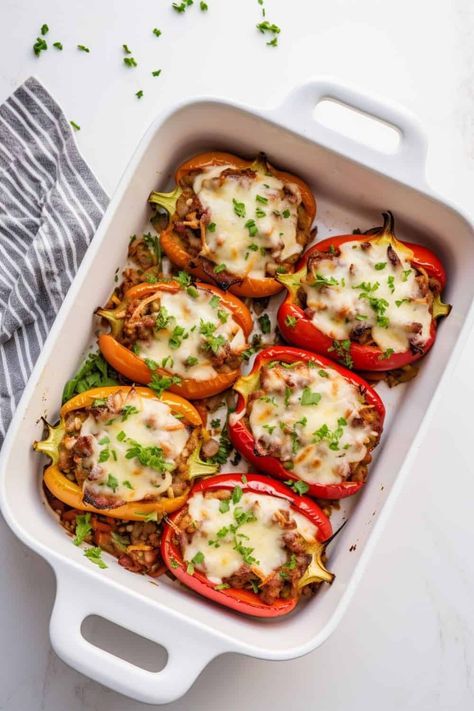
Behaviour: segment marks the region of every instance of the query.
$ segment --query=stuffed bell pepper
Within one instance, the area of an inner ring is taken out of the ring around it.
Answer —
[[[159,398],[149,389],[126,386],[94,388],[74,397],[61,407],[59,425],[50,427],[47,439],[34,443],[34,448],[51,458],[51,464],[44,470],[43,483],[53,497],[77,510],[129,521],[160,520],[162,516],[179,508],[185,503],[192,482],[195,477],[214,473],[217,467],[200,461],[199,454],[205,433],[199,413],[192,405],[180,397],[166,392]]]
[[[169,225],[161,235],[161,245],[171,262],[202,280],[217,284],[221,288],[246,297],[263,297],[278,293],[282,287],[274,278],[277,273],[292,273],[295,263],[310,239],[310,229],[316,213],[316,205],[310,189],[300,178],[276,169],[268,163],[263,155],[252,162],[227,153],[210,152],[198,155],[182,164],[176,172],[176,189],[170,194],[153,192],[148,199],[151,204],[169,213]]]
[[[261,351],[255,360],[251,373],[239,379],[234,387],[238,394],[236,410],[229,415],[228,431],[233,445],[254,467],[288,482],[299,492],[326,499],[339,499],[356,493],[365,482],[372,451],[379,442],[383,426],[385,412],[383,404],[376,392],[362,379],[339,365],[317,355],[291,347],[275,346]]]
[[[314,501],[298,495],[280,483],[259,475],[224,474],[203,480],[195,485],[184,508],[167,518],[162,535],[162,557],[170,572],[181,582],[205,597],[244,614],[267,618],[285,615],[294,608],[303,594],[313,592],[321,582],[331,583],[334,577],[324,566],[325,543],[330,539],[332,532],[330,521]]]
[[[283,337],[290,343],[325,355],[357,370],[382,371],[400,368],[420,359],[431,347],[435,341],[437,318],[449,315],[450,307],[442,302],[440,296],[446,284],[445,271],[439,259],[427,248],[417,244],[399,241],[395,236],[393,215],[388,212],[384,214],[384,226],[366,234],[331,237],[320,242],[306,253],[298,266],[298,271],[291,275],[278,275],[278,279],[286,286],[288,293],[278,312],[278,324]]]
[[[242,353],[248,348],[247,339],[252,329],[252,318],[246,306],[234,296],[223,292],[210,284],[192,283],[188,273],[181,272],[176,279],[136,285],[126,292],[122,301],[112,309],[99,309],[97,313],[111,324],[111,332],[99,336],[99,347],[104,357],[115,370],[133,382],[148,384],[159,392],[164,386],[189,399],[201,399],[217,394],[230,387],[239,375]]]

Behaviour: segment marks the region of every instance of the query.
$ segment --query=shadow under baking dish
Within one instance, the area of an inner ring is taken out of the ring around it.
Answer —
[[[226,104],[205,101],[180,107],[149,135],[132,164],[87,255],[45,349],[44,356],[30,383],[3,468],[5,499],[3,503],[10,524],[22,539],[52,563],[55,568],[69,571],[72,581],[88,577],[92,596],[97,585],[102,595],[124,591],[129,594],[127,606],[139,606],[143,600],[174,612],[196,629],[220,636],[228,650],[242,651],[266,658],[288,658],[312,649],[328,635],[357,580],[357,565],[369,540],[375,523],[395,483],[455,345],[474,296],[474,241],[472,228],[458,213],[435,199],[379,174],[260,116]],[[42,435],[41,415],[55,421],[64,383],[72,374],[93,340],[92,312],[107,300],[116,268],[125,262],[129,236],[148,229],[149,209],[146,201],[150,190],[171,188],[174,168],[186,157],[207,149],[220,149],[251,157],[264,150],[273,164],[303,177],[312,187],[318,203],[318,238],[381,224],[380,212],[385,209],[394,211],[398,237],[427,245],[437,253],[446,267],[448,278],[445,300],[455,305],[450,317],[441,323],[435,347],[424,360],[417,379],[390,392],[383,384],[379,389],[388,411],[386,428],[366,485],[360,495],[342,503],[338,518],[351,517],[348,524],[331,546],[329,567],[337,574],[333,586],[322,588],[315,598],[288,617],[270,623],[243,617],[201,599],[163,577],[154,586],[149,579],[127,572],[106,555],[108,570],[97,571],[68,538],[44,506],[39,490],[42,463],[29,444]],[[148,605],[149,624],[153,627],[153,606]]]

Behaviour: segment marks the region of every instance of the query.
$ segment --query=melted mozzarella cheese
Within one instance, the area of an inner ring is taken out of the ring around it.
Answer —
[[[173,415],[168,405],[157,399],[142,398],[135,393],[131,393],[124,402],[127,407],[134,408],[128,416],[111,414],[109,419],[98,421],[90,414],[82,425],[80,435],[91,437],[93,451],[87,462],[92,471],[84,486],[93,491],[95,495],[104,494],[125,501],[138,501],[148,498],[154,498],[168,489],[172,482],[172,472],[176,465],[176,461],[183,450],[189,438],[189,431],[181,421]],[[144,447],[153,447],[161,450],[164,463],[163,472],[140,463],[136,456],[126,456],[135,441]]]
[[[367,443],[373,432],[371,426],[359,419],[361,408],[365,405],[356,386],[348,382],[335,370],[328,368],[309,368],[305,365],[299,364],[291,369],[284,369],[279,365],[261,372],[263,376],[262,387],[266,394],[254,400],[249,417],[249,425],[258,445],[265,453],[273,454],[284,463],[292,464],[291,471],[308,484],[336,484],[348,478],[351,472],[350,465],[361,461],[367,453]]]
[[[208,355],[210,351],[205,348],[206,338],[200,331],[200,322],[213,324],[215,328],[212,334],[215,338],[223,337],[233,353],[239,354],[247,347],[243,330],[233,317],[231,312],[223,306],[209,290],[198,288],[195,299],[183,290],[176,293],[163,293],[160,300],[160,305],[171,318],[166,328],[155,331],[153,338],[147,341],[139,341],[139,356],[143,359],[151,359],[161,366],[181,377],[199,380],[215,378],[218,374]],[[175,326],[184,327],[186,336],[177,349],[172,349],[168,343]],[[191,365],[187,364],[189,358],[198,358],[198,363]]]
[[[194,180],[193,188],[203,207],[209,213],[209,222],[215,225],[214,231],[208,230],[201,254],[217,264],[225,264],[228,271],[234,274],[262,279],[266,274],[266,264],[271,261],[283,262],[289,258],[300,253],[303,248],[296,240],[298,216],[297,209],[302,200],[298,188],[295,184],[288,184],[295,199],[292,203],[283,192],[284,183],[276,177],[257,172],[254,178],[243,175],[226,176],[221,183],[220,174],[231,166],[206,167]]]
[[[314,274],[308,274],[308,283],[304,285],[307,297],[307,307],[315,312],[311,320],[323,333],[336,340],[349,339],[352,329],[370,326],[373,340],[384,351],[390,349],[396,353],[406,351],[409,346],[409,338],[421,346],[429,339],[432,317],[428,301],[421,293],[416,278],[417,274],[401,250],[397,254],[401,264],[394,266],[387,255],[387,244],[370,243],[371,248],[363,249],[360,242],[354,241],[340,245],[340,255],[331,259],[318,260]],[[309,286],[319,276],[334,282],[326,286]],[[414,335],[413,324],[418,324],[419,332]],[[363,288],[364,284],[373,287],[369,290]]]
[[[288,554],[284,546],[283,536],[285,532],[273,519],[273,515],[279,511],[289,512],[290,516],[296,523],[296,528],[291,530],[299,532],[307,542],[314,542],[318,530],[307,518],[292,510],[288,501],[267,495],[245,492],[240,500],[236,505],[229,499],[229,511],[221,513],[219,509],[221,502],[218,498],[206,497],[201,493],[193,495],[188,501],[188,510],[191,517],[199,526],[183,550],[184,560],[191,561],[202,553],[204,557],[201,563],[195,564],[196,568],[203,571],[211,582],[218,584],[224,579],[236,573],[245,563],[241,553],[235,549],[238,542],[252,551],[250,555],[256,560],[251,566],[263,579],[288,561]],[[235,510],[254,513],[256,520],[239,526],[234,534],[229,528],[236,524]]]

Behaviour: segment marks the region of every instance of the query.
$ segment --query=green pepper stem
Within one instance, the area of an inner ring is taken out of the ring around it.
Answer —
[[[210,464],[205,462],[200,459],[200,454],[201,446],[199,445],[193,452],[188,461],[188,478],[192,480],[202,476],[208,476],[214,474],[218,471],[218,466],[214,464]]]
[[[117,317],[116,312],[120,310],[124,311],[124,307],[121,303],[117,308],[113,310],[101,309],[97,309],[96,314],[101,317],[105,319],[109,322],[111,329],[112,335],[116,338],[120,335],[123,325],[123,317]]]
[[[64,425],[62,421],[56,426],[54,427],[48,423],[43,419],[44,423],[48,428],[48,437],[41,441],[34,441],[33,446],[34,450],[44,454],[50,458],[53,464],[57,463],[59,456],[59,445],[65,434]]]
[[[177,201],[182,194],[182,190],[180,186],[177,186],[174,190],[168,193],[153,192],[149,195],[148,202],[167,211],[171,217],[176,211],[176,205]]]
[[[312,556],[310,564],[303,575],[298,582],[298,588],[300,589],[309,584],[320,582],[326,582],[330,584],[334,581],[335,575],[326,569],[322,559],[326,546],[326,544],[317,543],[308,545],[307,551],[306,552]]]
[[[296,294],[300,286],[302,281],[306,278],[307,272],[307,266],[305,265],[298,271],[293,273],[287,274],[280,273],[275,274],[276,280],[285,286],[292,295]]]
[[[260,374],[258,370],[253,373],[248,374],[250,375],[240,377],[238,381],[233,385],[233,389],[239,393],[246,399],[253,392],[258,388],[260,379]]]
[[[434,320],[435,319],[446,316],[448,316],[452,308],[451,304],[446,304],[442,302],[440,296],[436,295],[433,301],[432,312]]]

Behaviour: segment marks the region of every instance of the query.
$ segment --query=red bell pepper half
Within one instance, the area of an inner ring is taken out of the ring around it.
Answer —
[[[399,241],[393,233],[394,221],[392,212],[383,213],[384,223],[383,228],[370,230],[364,234],[354,234],[331,237],[321,241],[307,251],[299,262],[295,273],[290,275],[277,275],[277,279],[286,285],[287,295],[279,309],[277,318],[279,330],[286,341],[296,346],[323,354],[332,359],[340,361],[349,368],[364,371],[384,371],[400,368],[421,358],[431,347],[435,341],[437,318],[448,315],[451,309],[450,305],[442,303],[440,295],[446,284],[446,274],[443,266],[435,254],[422,245]],[[432,310],[432,319],[429,339],[419,349],[393,353],[389,355],[377,346],[358,343],[350,340],[336,341],[321,331],[305,313],[299,301],[298,292],[301,283],[306,277],[312,257],[320,253],[337,254],[340,246],[346,242],[378,243],[393,247],[407,259],[415,269],[425,272],[435,289]]]
[[[214,476],[200,481],[194,486],[190,496],[200,492],[225,489],[232,490],[236,487],[240,487],[244,493],[249,492],[280,498],[289,502],[293,510],[306,518],[317,527],[317,541],[308,544],[308,551],[313,557],[298,584],[299,591],[307,584],[324,581],[331,584],[335,576],[325,569],[322,558],[327,544],[332,537],[332,527],[330,521],[317,504],[310,499],[299,495],[286,486],[265,476],[254,474],[242,474],[238,472]],[[222,588],[208,579],[204,573],[195,569],[192,574],[188,571],[188,563],[184,560],[179,543],[179,520],[188,512],[185,507],[166,519],[162,534],[161,545],[161,553],[165,564],[169,570],[179,581],[208,599],[244,614],[265,618],[270,618],[285,615],[294,609],[298,602],[298,597],[286,599],[279,598],[271,604],[267,604],[253,591],[235,588]]]
[[[312,362],[323,367],[331,368],[339,373],[348,381],[358,387],[363,394],[367,404],[373,407],[379,416],[380,430],[382,430],[385,413],[384,405],[378,394],[360,377],[338,364],[322,356],[299,349],[286,346],[274,346],[261,351],[256,358],[252,369],[249,375],[241,377],[233,387],[239,393],[235,412],[230,415],[228,426],[229,436],[234,447],[255,467],[271,475],[283,480],[289,480],[300,481],[293,471],[286,469],[277,457],[257,454],[255,438],[242,416],[246,413],[248,395],[258,386],[257,377],[262,367],[273,361],[291,363],[300,361],[305,363]],[[308,484],[308,494],[317,498],[332,499],[338,499],[353,495],[363,486],[364,481],[350,481],[346,480],[338,484]]]

